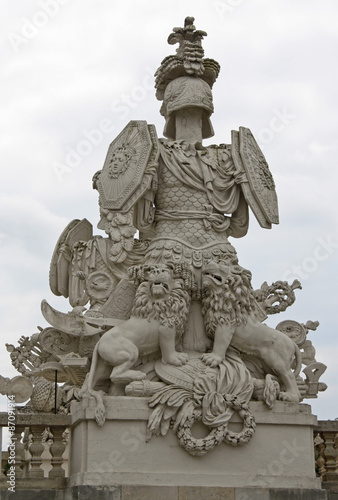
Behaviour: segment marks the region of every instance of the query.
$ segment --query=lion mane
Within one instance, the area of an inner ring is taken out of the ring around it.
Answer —
[[[170,288],[166,296],[157,299],[152,296],[152,287],[150,282],[146,280],[140,283],[137,289],[131,315],[138,318],[143,318],[149,320],[156,320],[162,325],[170,327],[175,327],[177,339],[183,335],[188,316],[190,303],[190,295],[187,289],[191,286],[185,286],[184,279],[173,277],[170,284]]]
[[[251,284],[251,273],[240,266],[227,266],[213,263],[203,271],[202,286],[202,313],[205,319],[206,332],[208,336],[213,339],[216,328],[218,324],[235,324],[239,325],[247,322],[247,317],[251,312],[255,310],[255,301]]]

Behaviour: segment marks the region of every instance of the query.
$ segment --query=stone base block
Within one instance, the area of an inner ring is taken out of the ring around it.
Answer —
[[[77,486],[70,489],[66,492],[65,500],[83,500],[87,499],[94,500],[327,500],[326,492],[322,490],[296,489],[278,489],[244,488],[204,487],[197,487],[183,486],[179,487],[169,486],[124,486],[119,487]]]
[[[21,488],[19,484],[14,494],[5,490],[0,490],[0,500],[38,500],[150,500],[331,500],[331,496],[327,496],[326,490],[302,489],[280,489],[246,488],[206,487],[180,486],[148,486],[140,485],[100,486],[89,485],[75,486],[65,489],[47,489]]]
[[[330,493],[335,494],[337,495],[337,500],[338,500],[338,484],[338,480],[336,481],[326,481],[322,482],[322,487],[330,492]]]
[[[23,479],[19,478],[15,480],[15,491],[10,491],[7,479],[4,475],[0,480],[0,500],[65,500],[65,494],[67,483],[67,479],[64,478],[54,479],[43,478],[39,480],[33,479]]]
[[[72,410],[72,430],[69,486],[120,486],[124,488],[138,486],[140,493],[142,488],[155,487],[175,487],[180,496],[171,495],[170,500],[196,499],[200,497],[183,496],[184,487],[197,487],[196,492],[206,487],[216,488],[215,493],[210,499],[232,498],[236,488],[263,488],[265,492],[280,489],[298,490],[321,490],[320,480],[315,476],[313,444],[313,428],[316,424],[316,417],[312,416],[310,406],[301,404],[277,402],[273,410],[268,410],[262,402],[252,402],[250,406],[256,420],[257,427],[256,432],[251,441],[243,447],[233,447],[222,443],[205,455],[200,457],[191,456],[179,446],[176,437],[170,429],[165,437],[153,437],[146,443],[146,426],[150,412],[146,398],[116,397],[106,397],[107,420],[102,428],[98,427],[94,419],[95,402],[91,397],[73,405]],[[202,432],[209,433],[206,429],[202,429],[197,426],[192,429],[193,434],[200,438]],[[235,417],[231,424],[235,430],[240,430],[241,424]],[[217,487],[222,489],[222,498],[217,492]],[[277,500],[292,497],[275,496]],[[229,497],[223,495],[229,487]],[[250,496],[245,497],[241,500],[250,500]],[[162,495],[157,498],[168,498]],[[259,490],[252,490],[252,494]]]

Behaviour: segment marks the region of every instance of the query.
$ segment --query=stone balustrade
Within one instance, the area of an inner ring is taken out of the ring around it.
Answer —
[[[56,415],[49,413],[30,414],[26,413],[16,413],[14,437],[15,445],[15,479],[24,485],[34,484],[34,488],[39,489],[66,487],[66,483],[68,475],[67,445],[70,438],[71,415]],[[334,493],[338,493],[338,420],[333,421],[320,421],[314,431],[314,446],[316,469],[317,474],[321,479],[324,488]],[[8,426],[7,413],[0,413],[0,428]],[[0,490],[1,482],[5,482],[6,478],[1,470]]]
[[[334,494],[338,493],[338,420],[319,421],[314,433],[314,442],[316,469],[317,475],[321,478],[323,487]]]
[[[51,413],[21,413],[17,412],[15,417],[15,429],[12,438],[15,444],[15,477],[16,483],[26,487],[30,484],[34,484],[34,488],[52,488],[65,487],[68,474],[68,463],[66,449],[70,434],[69,428],[71,424],[71,417],[68,415],[55,415]],[[0,427],[8,427],[8,417],[7,413],[0,413]],[[5,482],[6,477],[2,468],[1,474],[0,488],[1,490],[1,482]],[[9,447],[9,457],[13,456]]]

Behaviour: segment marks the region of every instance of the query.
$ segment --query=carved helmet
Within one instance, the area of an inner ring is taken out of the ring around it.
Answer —
[[[181,109],[189,107],[199,107],[203,109],[202,122],[202,137],[207,138],[211,137],[215,134],[209,117],[213,113],[213,109],[212,93],[209,84],[200,78],[191,76],[181,76],[171,81],[167,86],[164,93],[163,102],[160,112],[166,119],[164,130],[164,136],[170,139],[175,139],[175,112]]]

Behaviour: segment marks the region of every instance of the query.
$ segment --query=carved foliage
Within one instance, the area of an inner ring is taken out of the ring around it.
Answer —
[[[190,359],[188,363],[180,368],[167,366],[158,361],[156,368],[161,377],[168,381],[174,376],[176,382],[159,390],[150,398],[149,406],[154,409],[148,421],[149,440],[152,434],[157,434],[165,435],[171,426],[181,446],[191,455],[200,456],[205,454],[222,442],[235,446],[243,445],[250,441],[255,431],[255,422],[246,402],[250,399],[252,388],[250,378],[238,359],[233,355],[218,368],[211,369],[198,359]],[[198,439],[192,436],[191,429],[194,423],[199,420],[211,430],[207,437]],[[228,423],[234,412],[238,413],[244,423],[241,432],[233,432],[228,429]],[[232,385],[231,378],[232,370],[242,370],[243,376],[236,387]]]

